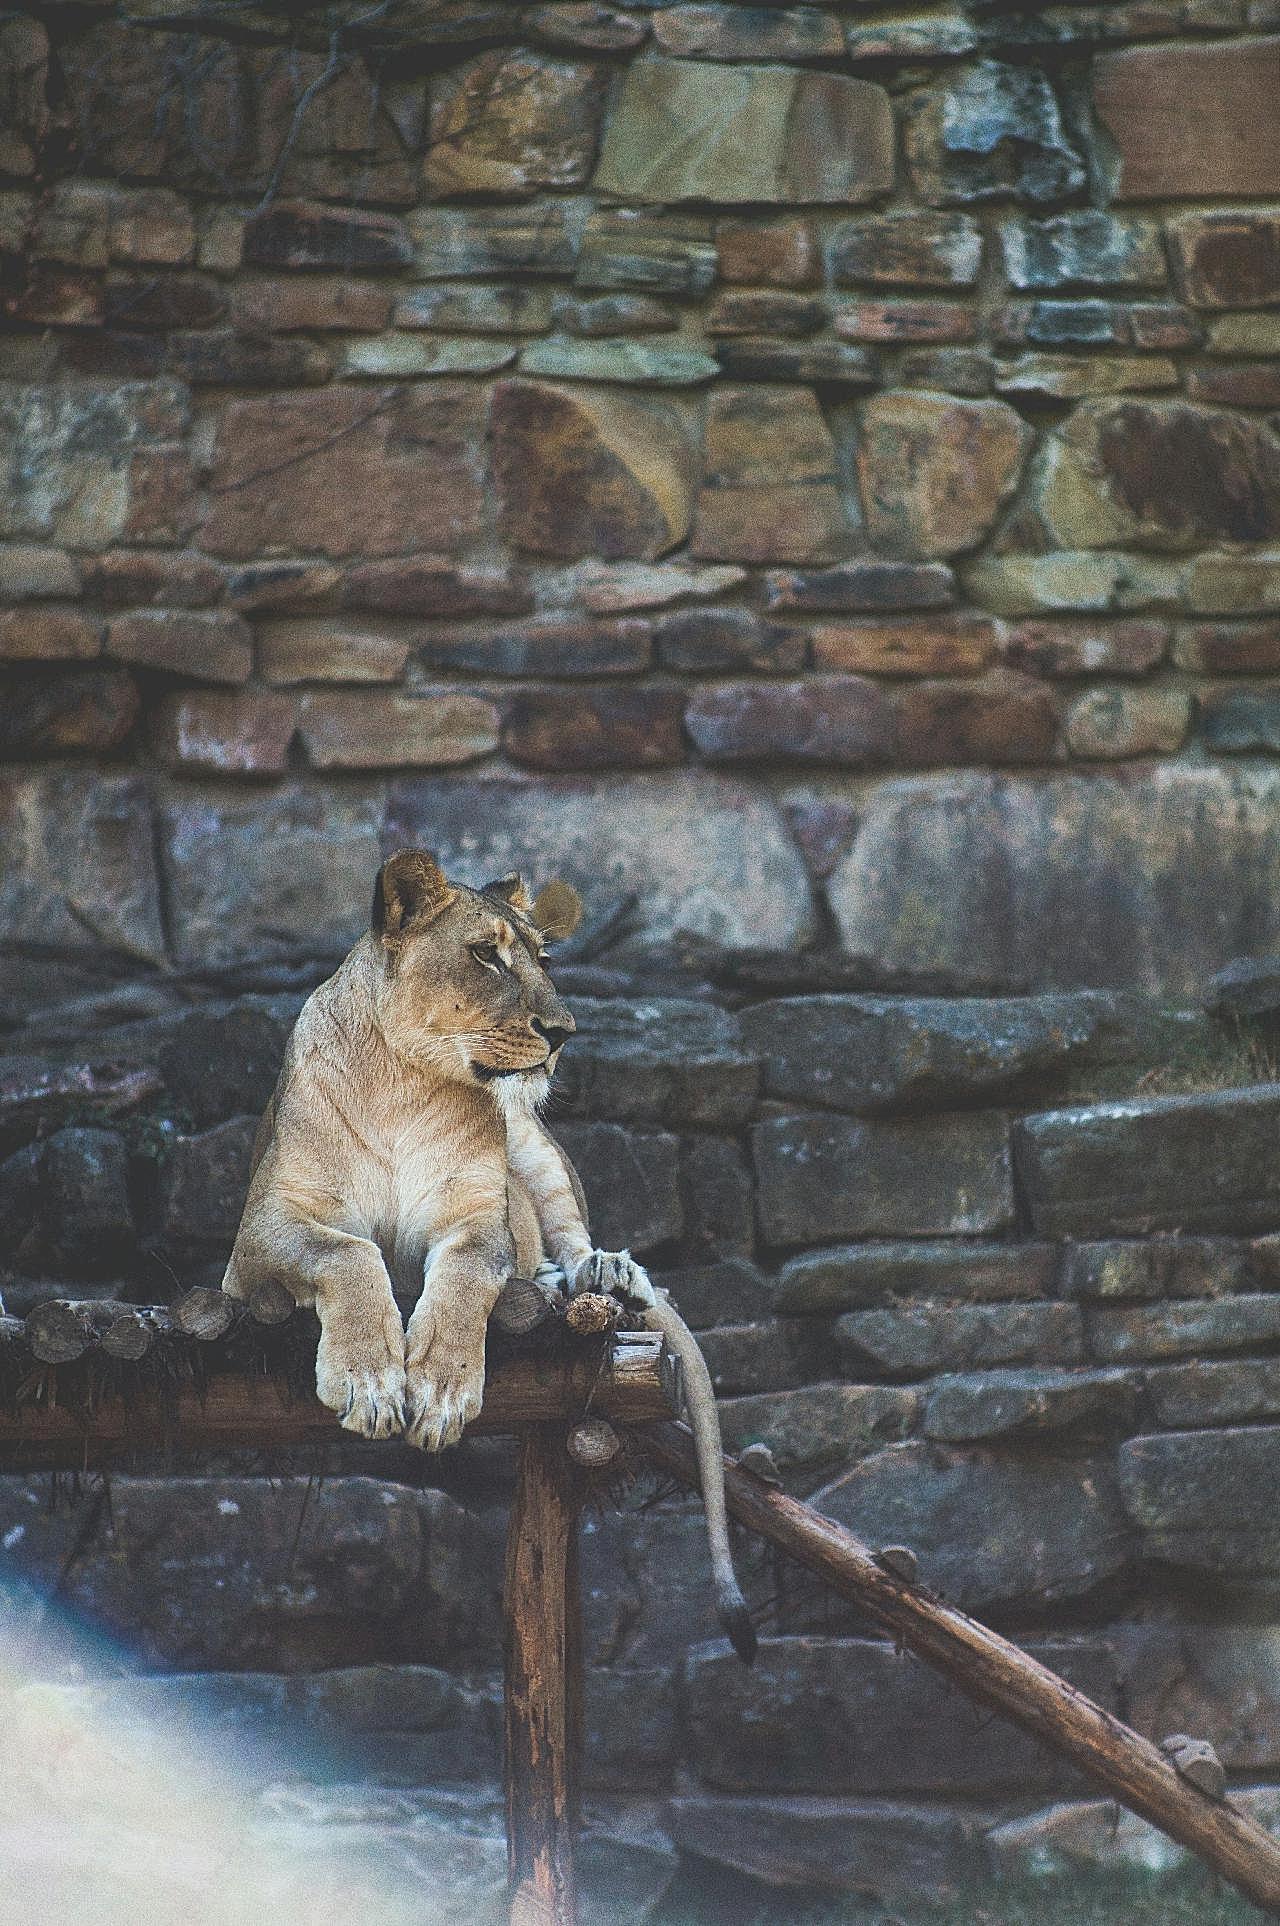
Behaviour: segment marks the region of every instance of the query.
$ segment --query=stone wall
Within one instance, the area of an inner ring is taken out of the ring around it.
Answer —
[[[1276,0],[1178,0],[938,10],[403,0],[307,7],[45,2],[12,9],[0,27],[0,449],[0,824],[0,914],[46,988],[111,963],[208,969],[342,946],[358,929],[378,848],[422,836],[465,869],[563,869],[601,905],[638,893],[638,934],[790,948],[820,938],[886,972],[987,989],[1137,982],[1187,992],[1231,954],[1258,953],[1280,937],[1280,442],[1276,441],[1280,40]]]
[[[1275,980],[1254,969],[1219,985],[1214,1011],[1101,990],[992,1000],[793,993],[776,966],[770,994],[737,978],[609,981],[597,966],[562,970],[581,1028],[562,1064],[555,1126],[583,1172],[602,1242],[632,1246],[671,1288],[706,1348],[730,1448],[766,1442],[786,1485],[873,1542],[913,1545],[926,1583],[1005,1630],[1153,1738],[1184,1730],[1216,1744],[1239,1797],[1280,1826],[1280,1528],[1273,1499],[1280,1473],[1280,1089],[1272,1063]],[[509,1467],[503,1446],[474,1440],[439,1458],[357,1442],[273,1463],[223,1456],[184,1466],[149,1458],[51,1514],[46,1479],[0,1477],[1,1610],[52,1587],[156,1681],[111,1690],[269,1743],[264,1776],[321,1774],[300,1747],[325,1746],[356,1794],[294,1788],[287,1811],[317,1828],[464,1812],[486,1842],[476,1874],[502,1883],[496,1805],[502,1548]],[[942,1894],[1011,1869],[1167,1861],[1173,1850],[1115,1814],[1054,1758],[942,1686],[797,1569],[743,1538],[739,1564],[763,1642],[749,1674],[715,1635],[701,1517],[692,1502],[653,1502],[644,1481],[588,1519],[584,1542],[593,1880],[637,1894],[628,1919],[699,1861],[783,1884]],[[0,1212],[11,1310],[57,1294],[168,1298],[175,1281],[216,1281],[238,1217],[256,1109],[269,1089],[297,995],[181,1001],[167,1012],[0,1059]]]

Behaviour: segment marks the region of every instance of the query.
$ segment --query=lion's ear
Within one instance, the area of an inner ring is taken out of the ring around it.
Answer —
[[[428,851],[404,850],[395,853],[381,866],[375,884],[371,916],[373,933],[389,943],[398,940],[412,924],[430,921],[455,899],[457,893],[447,882],[435,858]]]
[[[529,915],[530,905],[524,882],[517,872],[486,883],[482,887],[482,894],[500,897],[522,914]]]
[[[541,889],[532,906],[532,920],[549,941],[563,940],[574,933],[584,912],[582,902],[576,890],[564,881],[556,880],[547,884]]]

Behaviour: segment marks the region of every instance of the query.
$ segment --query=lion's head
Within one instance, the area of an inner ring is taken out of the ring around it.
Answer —
[[[431,853],[407,849],[391,856],[377,873],[371,919],[371,939],[383,969],[380,1021],[392,1048],[403,1057],[430,1062],[448,1074],[493,1085],[497,1096],[535,1102],[544,1094],[561,1047],[576,1025],[547,974],[546,943],[571,934],[581,916],[581,904],[573,888],[560,882],[548,884],[531,903],[520,878],[513,874],[475,889],[447,880]]]

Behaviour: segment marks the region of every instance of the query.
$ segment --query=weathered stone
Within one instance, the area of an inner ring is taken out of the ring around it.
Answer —
[[[726,1256],[707,1263],[682,1265],[679,1269],[656,1274],[656,1281],[669,1291],[683,1318],[695,1330],[721,1325],[736,1319],[761,1320],[769,1314],[769,1290],[765,1279],[755,1265],[740,1257]]]
[[[151,744],[160,762],[169,769],[227,775],[262,775],[283,773],[297,724],[296,706],[292,698],[256,691],[188,691],[164,695],[153,708],[150,719]]]
[[[1226,1569],[1234,1579],[1280,1573],[1280,1532],[1269,1497],[1280,1460],[1280,1426],[1259,1426],[1234,1429],[1185,1431],[1132,1438],[1120,1447],[1118,1462],[1120,1487],[1127,1516],[1142,1533],[1145,1555],[1177,1567],[1221,1576]]]
[[[0,125],[0,173],[19,176],[33,175],[37,170],[39,152],[49,126],[50,114],[46,82],[50,39],[44,26],[33,18],[16,15],[0,23],[0,100],[5,108]]]
[[[845,50],[840,25],[810,6],[747,11],[718,5],[676,4],[656,14],[653,25],[655,44],[666,55],[723,60],[839,58]]]
[[[850,59],[855,63],[863,61],[930,59],[971,52],[981,44],[979,29],[963,12],[953,11],[949,13],[928,13],[896,18],[871,25],[849,24],[846,28],[846,41]]]
[[[355,787],[324,795],[297,783],[241,794],[183,786],[164,799],[162,823],[176,956],[183,962],[220,963],[279,953],[340,954],[367,929],[370,880],[380,863],[381,794],[368,794]]]
[[[886,782],[862,793],[859,835],[830,878],[829,896],[845,948],[891,970],[938,970],[956,985],[1026,987],[1118,984],[1194,994],[1229,957],[1280,948],[1280,926],[1266,908],[1280,896],[1280,851],[1274,820],[1280,783],[1267,768],[1160,763],[1119,776],[1098,773],[1019,778],[967,772]],[[1212,903],[1202,888],[1207,865],[1216,878]]]
[[[1213,1017],[1233,1019],[1273,1016],[1280,1007],[1280,982],[1278,978],[1279,958],[1265,956],[1254,958],[1237,958],[1215,974],[1206,987],[1204,1002],[1207,1010]]]
[[[1273,209],[1189,213],[1168,223],[1167,230],[1184,297],[1195,306],[1205,308],[1236,308],[1273,305],[1280,301],[1280,215]]]
[[[942,287],[970,287],[976,282],[982,255],[982,233],[969,216],[917,212],[861,218],[838,227],[832,238],[829,257],[832,279],[838,287],[866,282],[878,285]]]
[[[741,682],[700,686],[691,696],[685,711],[685,726],[697,749],[710,761],[731,761],[761,757],[858,767],[888,760],[892,741],[891,712],[881,691],[864,677],[829,675],[788,682]]]
[[[685,760],[683,733],[684,694],[676,689],[623,687],[543,693],[519,691],[505,706],[501,740],[508,756],[519,765],[550,771],[585,771],[610,768],[658,768]]]
[[[978,1881],[982,1864],[978,1828],[969,1809],[930,1802],[913,1803],[871,1799],[856,1801],[817,1797],[741,1797],[683,1794],[669,1802],[671,1835],[682,1852],[778,1886],[864,1894],[869,1890],[890,1900],[946,1904]]]
[[[647,33],[647,23],[637,15],[595,0],[565,0],[564,4],[545,4],[523,9],[523,24],[551,45],[607,51],[627,50],[641,44]]]
[[[836,1319],[835,1329],[836,1353],[848,1373],[892,1377],[922,1377],[938,1372],[961,1372],[1035,1362],[1073,1364],[1084,1361],[1084,1335],[1080,1310],[1075,1305],[1031,1303],[954,1305],[927,1303],[848,1312]]]
[[[717,1646],[695,1647],[688,1659],[685,1688],[693,1764],[706,1785],[727,1791],[959,1793],[1003,1787],[1018,1793],[1061,1785],[1065,1768],[1046,1750],[999,1718],[980,1722],[949,1684],[924,1664],[884,1641],[811,1637],[765,1638],[750,1672]],[[1112,1711],[1119,1711],[1119,1680],[1115,1654],[1099,1641],[1066,1638],[1033,1641],[1033,1656]]]
[[[108,253],[112,260],[143,266],[184,266],[194,260],[196,248],[195,216],[190,202],[164,188],[123,190],[113,189],[108,205]]]
[[[654,558],[683,541],[689,529],[695,458],[680,417],[667,403],[585,390],[572,391],[532,382],[512,381],[498,384],[493,403],[494,470],[505,531],[517,545],[541,553],[570,558],[593,553],[609,558]]]
[[[590,1208],[593,1234],[602,1248],[646,1251],[679,1237],[682,1226],[678,1174],[678,1144],[674,1136],[659,1132],[632,1132],[612,1123],[571,1123],[558,1127],[557,1136],[580,1175]]]
[[[1046,528],[1061,545],[1087,548],[1125,541],[1153,548],[1186,548],[1212,541],[1262,541],[1280,534],[1280,443],[1260,424],[1240,416],[1178,402],[1086,401],[1075,411],[1060,440],[1052,446],[1038,479],[1037,506]]]
[[[121,747],[138,717],[139,699],[135,681],[123,671],[71,669],[50,674],[23,665],[0,673],[0,758],[11,760],[69,753],[102,753]]]
[[[170,609],[202,608],[221,600],[225,574],[219,565],[194,552],[163,549],[114,549],[85,559],[82,572],[85,598],[95,602],[136,610],[154,606]]]
[[[661,341],[615,339],[602,341],[551,338],[523,349],[519,357],[521,374],[558,379],[601,381],[628,384],[684,387],[699,385],[713,378],[720,369],[715,358],[700,350]]]
[[[102,643],[102,624],[76,608],[52,603],[41,605],[28,605],[0,611],[0,660],[14,661],[90,660],[99,655]]]
[[[504,566],[450,561],[443,558],[414,555],[359,564],[342,577],[341,598],[344,607],[394,616],[415,615],[438,617],[455,617],[521,615],[532,609],[533,598],[526,578]]]
[[[881,1441],[899,1438],[913,1427],[920,1399],[911,1387],[825,1383],[725,1400],[718,1411],[726,1450],[735,1455],[757,1441],[767,1446],[787,1488],[804,1493],[855,1453],[864,1453]]]
[[[1212,1361],[1195,1360],[1145,1371],[1144,1390],[1153,1422],[1162,1428],[1184,1430],[1280,1418],[1280,1358],[1248,1358]]]
[[[1087,759],[1107,759],[1175,753],[1185,739],[1191,719],[1191,696],[1178,689],[1133,689],[1096,687],[1081,695],[1072,705],[1066,720],[1067,745],[1072,754]]]
[[[1058,104],[1048,77],[1036,67],[1014,67],[986,59],[960,71],[951,82],[914,95],[908,100],[905,131],[907,156],[913,182],[923,200],[942,205],[1010,197],[1036,205],[1065,199],[1085,185],[1085,170],[1064,129]]]
[[[1126,1873],[1145,1881],[1188,1864],[1189,1854],[1167,1835],[1110,1800],[1082,1801],[1058,1803],[1027,1816],[1005,1821],[985,1834],[984,1848],[995,1876],[1015,1880],[1059,1876],[1074,1879],[1087,1875]]]
[[[975,675],[989,663],[996,651],[997,633],[994,623],[973,616],[909,621],[849,624],[819,624],[813,631],[814,666],[882,675]]]
[[[996,367],[995,384],[999,394],[1038,396],[1055,400],[1072,400],[1083,397],[1134,392],[1138,393],[1177,389],[1180,385],[1179,367],[1171,358],[1162,356],[1097,356],[1028,354]]]
[[[910,563],[864,558],[824,570],[772,571],[766,578],[767,605],[771,610],[846,613],[943,608],[954,599],[954,577],[944,563]]]
[[[879,379],[879,364],[868,350],[834,341],[817,340],[799,343],[763,337],[721,340],[716,347],[719,368],[730,380],[800,382],[860,391],[874,387]]]
[[[474,786],[458,780],[400,782],[391,792],[386,831],[389,849],[419,842],[435,848],[449,873],[476,884],[518,868],[532,879],[562,876],[580,891],[591,915],[615,906],[619,894],[636,893],[640,926],[649,940],[660,941],[681,929],[733,948],[758,943],[790,949],[808,932],[811,912],[804,866],[772,800],[724,776],[691,769],[680,774],[549,781],[537,784],[493,778]],[[367,911],[368,877],[360,886],[360,913]]]
[[[704,1135],[684,1139],[681,1149],[681,1190],[684,1221],[683,1254],[686,1260],[705,1260],[731,1255],[751,1255],[755,1246],[754,1198],[750,1168],[738,1144]],[[740,1066],[738,1088],[740,1120],[748,1107],[740,1099],[746,1085],[755,1081],[756,1065]]]
[[[241,617],[230,612],[178,613],[167,611],[142,611],[114,618],[106,629],[106,653],[114,659],[142,667],[182,674],[197,680],[237,684],[247,681],[253,666],[251,631]]]
[[[628,69],[608,123],[594,182],[597,190],[635,200],[668,203],[692,200],[719,202],[859,202],[889,192],[893,184],[893,119],[888,97],[882,88],[843,76],[778,66],[716,67],[659,58],[635,63]]]
[[[1085,1300],[1102,1300],[1159,1297],[1163,1289],[1163,1278],[1156,1264],[1153,1245],[1146,1240],[1112,1241],[1067,1246],[1062,1271],[1062,1289],[1065,1295]]]
[[[454,691],[404,695],[387,691],[304,694],[298,705],[297,733],[312,767],[320,769],[423,768],[457,765],[483,757],[498,746],[499,714],[492,704],[477,696]]]
[[[175,1135],[167,1145],[161,1181],[160,1228],[164,1243],[171,1249],[185,1251],[204,1244],[228,1255],[240,1220],[250,1176],[252,1150],[257,1127],[256,1118],[238,1116],[194,1135]]]
[[[806,287],[815,279],[818,262],[812,227],[803,218],[786,216],[773,218],[729,218],[718,223],[715,231],[720,277],[724,282],[785,287]]]
[[[1094,64],[1093,87],[1095,109],[1116,150],[1115,192],[1120,199],[1161,199],[1185,196],[1248,196],[1280,193],[1280,159],[1272,134],[1270,109],[1280,85],[1280,37],[1211,44],[1132,47],[1098,56]]]
[[[829,1365],[829,1350],[825,1355],[813,1341],[813,1332],[799,1328],[789,1329],[776,1318],[758,1322],[710,1327],[700,1333],[699,1342],[717,1397],[742,1394],[759,1394],[796,1387],[807,1377],[813,1377],[820,1364]]]
[[[1029,556],[1015,555],[987,556],[967,570],[967,585],[974,599],[991,610],[1010,615],[1071,611],[1092,612],[1158,609],[1178,604],[1182,599],[1182,578],[1172,565],[1133,554],[1119,555],[1077,550]],[[1205,592],[1228,599],[1240,591],[1222,580],[1238,574],[1229,565]],[[1209,612],[1216,612],[1219,602],[1213,601]]]
[[[485,52],[441,77],[434,85],[425,176],[429,191],[441,197],[470,193],[527,193],[542,187],[567,187],[585,182],[595,154],[596,126],[603,99],[604,75],[594,67],[504,49]]]
[[[1021,1457],[995,1451],[910,1442],[890,1445],[839,1476],[809,1501],[871,1544],[906,1543],[918,1554],[922,1581],[965,1610],[1039,1605],[1083,1597],[1125,1572],[1129,1541],[1110,1463],[1097,1457],[1035,1454]]]
[[[40,1212],[43,1222],[41,1257],[57,1273],[103,1275],[121,1264],[135,1249],[135,1233],[128,1184],[128,1156],[123,1138],[114,1130],[95,1127],[77,1127],[58,1130],[44,1146],[40,1170]]]
[[[552,304],[547,289],[518,285],[471,284],[464,282],[419,288],[397,300],[394,319],[397,326],[450,333],[536,334],[549,326]]]
[[[101,548],[126,534],[130,524],[131,492],[147,450],[180,437],[186,426],[185,398],[176,384],[165,382],[118,382],[111,384],[75,381],[49,385],[0,383],[0,441],[10,451],[4,488],[0,495],[0,531],[22,538],[50,539],[74,548]]]
[[[921,683],[904,691],[897,703],[896,743],[898,756],[903,762],[926,765],[1042,763],[1052,758],[1058,732],[1058,705],[1054,693],[1026,677],[1000,675],[980,684]]]
[[[590,338],[594,337],[671,332],[677,325],[677,317],[670,307],[646,295],[621,293],[586,299],[559,297],[553,305],[552,317],[557,325],[572,334]]]
[[[574,997],[571,1004],[579,1027],[560,1064],[556,1077],[557,1114],[605,1117],[618,1123],[660,1122],[675,1126],[738,1125],[750,1118],[759,1076],[754,1055],[744,1048],[737,1020],[712,1004],[686,999],[660,997],[636,1001]]]
[[[836,1118],[783,1117],[757,1124],[753,1136],[761,1229],[768,1242],[792,1246],[824,1238],[943,1234],[976,1235],[1001,1228],[1011,1220],[1012,1202],[1005,1119],[991,1112],[976,1115],[947,1115],[912,1121],[859,1123]]]
[[[757,671],[794,672],[805,666],[806,648],[803,631],[763,621],[754,611],[742,608],[683,609],[662,617],[654,631],[659,661],[668,667],[680,670],[752,669]]]
[[[959,303],[899,299],[893,300],[860,301],[837,306],[832,315],[833,332],[843,340],[873,343],[926,343],[959,342],[974,339],[978,322],[972,309]]]
[[[284,686],[306,682],[369,683],[398,681],[403,674],[412,646],[412,637],[400,631],[390,631],[372,624],[357,624],[338,618],[300,618],[261,625],[259,632],[259,664],[262,675],[271,685]]]
[[[432,634],[417,651],[417,658],[426,668],[461,667],[509,676],[546,676],[560,678],[634,673],[648,667],[652,654],[652,627],[643,617],[622,617],[611,621],[549,615],[491,630],[468,629],[450,635]]]
[[[213,552],[236,557],[299,549],[341,558],[373,556],[417,548],[436,553],[465,545],[478,533],[483,504],[482,447],[485,425],[484,397],[471,388],[442,383],[369,392],[357,389],[231,401],[222,415],[213,466],[214,506],[201,538]],[[280,464],[289,464],[289,488],[279,486]]]
[[[149,797],[138,777],[66,772],[11,775],[0,779],[0,918],[11,938],[67,952],[106,949],[157,962],[164,954],[153,849]]]
[[[241,995],[230,1001],[213,1001],[183,1008],[166,1017],[152,1017],[111,1029],[109,1048],[121,1062],[136,1066],[130,1076],[162,1084],[167,1099],[201,1131],[232,1116],[262,1113],[275,1087],[287,1041],[304,998],[298,991],[274,996]]]
[[[576,282],[582,288],[676,295],[704,294],[716,278],[717,258],[709,219],[664,212],[649,214],[631,207],[618,210],[596,207],[588,217],[577,262]]]
[[[1000,643],[1001,656],[1013,667],[1035,675],[1065,677],[1096,673],[1142,675],[1160,663],[1168,646],[1169,629],[1166,623],[1137,620],[1101,622],[1021,622],[1004,627]]]
[[[1024,343],[1074,348],[1126,345],[1131,337],[1130,312],[1119,304],[1097,299],[1010,302],[993,317],[993,332],[999,345],[1020,345]]]
[[[1014,287],[1021,289],[1056,289],[1070,287],[1162,287],[1166,281],[1166,266],[1157,226],[1150,221],[1125,220],[1094,210],[1066,214],[1042,221],[1014,220],[1001,226],[1001,239],[1006,275]]]
[[[1164,1228],[1244,1230],[1280,1226],[1280,1174],[1274,1172],[1265,1147],[1280,1115],[1280,1089],[1266,1086],[1204,1095],[1144,1099],[1047,1113],[1023,1119],[1013,1131],[1020,1187],[1035,1228],[1046,1235],[1102,1235]]]
[[[1280,705],[1272,688],[1265,686],[1260,688],[1234,688],[1206,693],[1199,701],[1200,733],[1206,744],[1219,753],[1249,754],[1258,751],[1273,751],[1280,746]]]
[[[930,350],[918,350],[902,355],[898,367],[898,379],[901,385],[948,392],[959,396],[981,398],[991,392],[994,376],[994,360],[986,351],[954,347],[943,347]]]
[[[1185,577],[1186,606],[1198,614],[1260,614],[1280,612],[1280,549],[1243,555],[1201,555],[1190,564]]]
[[[0,581],[5,601],[10,602],[57,597],[75,597],[81,588],[82,572],[78,558],[58,548],[35,544],[6,543],[0,546]]]
[[[717,387],[710,398],[706,437],[707,475],[699,496],[692,548],[694,555],[715,560],[812,562],[833,559],[843,544],[846,524],[839,486],[837,451],[815,396],[809,389],[732,387]]]
[[[1030,437],[1027,427],[1007,404],[993,401],[965,402],[913,389],[877,396],[864,407],[857,457],[864,509],[871,537],[883,546],[914,558],[946,557],[973,547],[982,540],[1015,487]]]
[[[1267,363],[1243,363],[1232,365],[1208,365],[1189,369],[1187,373],[1187,394],[1191,400],[1214,405],[1272,409],[1280,407],[1280,373],[1275,366]]]
[[[762,1058],[766,1094],[871,1114],[898,1109],[941,1108],[1017,1092],[1033,1084],[1064,1080],[1072,1064],[1095,1062],[1105,1052],[1117,1017],[1111,1000],[1102,995],[972,999],[823,995],[764,1001],[742,1012],[741,1027],[748,1046]]]
[[[1280,1728],[1275,1720],[1280,1649],[1273,1625],[1133,1624],[1116,1627],[1113,1634],[1126,1683],[1126,1717],[1145,1735],[1155,1739],[1173,1732],[1191,1732],[1211,1743],[1231,1772],[1270,1768],[1280,1754]]]
[[[386,378],[456,374],[489,374],[511,365],[518,353],[513,343],[466,337],[448,338],[436,335],[387,333],[348,341],[343,348],[340,366],[342,374]]]
[[[601,614],[664,608],[683,599],[704,599],[732,591],[747,579],[747,570],[735,565],[702,566],[686,563],[664,563],[653,567],[638,563],[611,564],[589,559],[567,572],[561,581],[563,593],[591,612]]]
[[[1093,1354],[1101,1360],[1125,1363],[1140,1359],[1210,1354],[1275,1342],[1280,1335],[1280,1298],[1270,1293],[1170,1304],[1099,1307],[1089,1317],[1089,1340]]]
[[[1044,1297],[1052,1290],[1055,1250],[1047,1244],[920,1242],[911,1243],[866,1243],[803,1253],[785,1260],[779,1271],[773,1306],[779,1314],[823,1316],[888,1302],[912,1295],[978,1302]]]
[[[1137,1388],[1133,1378],[1121,1370],[1063,1371],[1032,1369],[943,1377],[934,1384],[925,1398],[922,1427],[925,1436],[942,1442],[963,1443],[1074,1432],[1096,1436],[1128,1429],[1136,1406]],[[1046,1306],[1042,1310],[1066,1308]]]
[[[430,207],[417,209],[407,220],[416,275],[425,280],[452,279],[460,275],[519,273],[526,275],[559,275],[573,272],[578,246],[577,231],[567,204],[550,199],[517,208],[489,207]]]

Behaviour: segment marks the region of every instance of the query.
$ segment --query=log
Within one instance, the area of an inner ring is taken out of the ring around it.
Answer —
[[[253,1287],[247,1300],[247,1307],[252,1318],[263,1325],[272,1326],[287,1322],[297,1308],[297,1302],[286,1286],[274,1279],[264,1279]]]
[[[146,1355],[158,1337],[167,1333],[172,1328],[168,1316],[155,1307],[112,1306],[115,1314],[102,1332],[101,1347],[105,1354],[124,1360],[135,1361]]]
[[[235,1301],[219,1290],[196,1286],[180,1294],[169,1307],[169,1313],[176,1329],[203,1342],[212,1342],[224,1335],[233,1321],[236,1313]]]
[[[172,1441],[189,1449],[269,1448],[336,1440],[351,1435],[341,1431],[337,1418],[312,1396],[292,1396],[279,1380],[243,1373],[212,1377],[202,1393],[192,1386],[167,1397],[146,1387],[127,1397],[102,1397],[84,1412],[59,1402],[26,1404],[19,1410],[0,1409],[0,1464],[47,1466],[101,1462],[120,1452]],[[529,1424],[571,1420],[579,1413],[608,1417],[616,1423],[642,1423],[668,1414],[666,1357],[660,1333],[618,1334],[610,1351],[505,1360],[491,1371],[481,1414],[468,1428],[468,1435],[509,1433]]]
[[[50,1299],[32,1309],[27,1315],[24,1328],[26,1340],[34,1356],[43,1363],[56,1364],[72,1362],[99,1345],[108,1329],[122,1317],[128,1317],[137,1307],[106,1300]]]
[[[1280,1845],[1258,1824],[1184,1779],[1156,1747],[1008,1641],[883,1565],[853,1534],[795,1498],[761,1484],[725,1458],[726,1499],[730,1515],[792,1557],[893,1632],[895,1637],[978,1702],[995,1709],[1072,1763],[1114,1798],[1189,1848],[1271,1916],[1280,1917]],[[685,1426],[669,1422],[645,1427],[636,1437],[655,1464],[696,1489],[698,1482],[692,1439]]]
[[[574,1474],[560,1426],[530,1428],[522,1436],[508,1538],[505,1592],[505,1781],[511,1926],[576,1926],[573,1842],[577,1800],[575,1746],[581,1692],[569,1674],[581,1661],[577,1567],[578,1507]]]
[[[534,1281],[528,1279],[512,1277],[507,1282],[491,1310],[489,1320],[490,1327],[506,1336],[517,1337],[526,1335],[546,1321],[551,1314],[551,1308],[546,1295]]]

